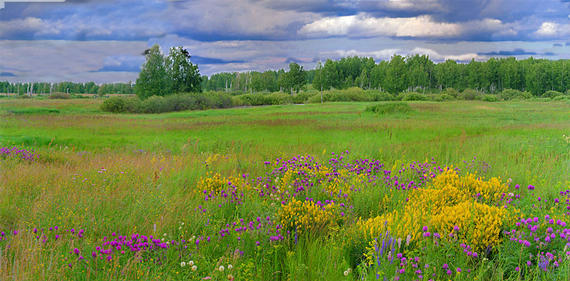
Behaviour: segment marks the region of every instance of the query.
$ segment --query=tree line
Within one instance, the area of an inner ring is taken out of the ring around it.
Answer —
[[[550,90],[564,92],[570,90],[570,60],[550,60],[530,58],[519,61],[513,57],[505,58],[493,58],[482,62],[473,60],[468,63],[461,63],[451,60],[436,64],[426,55],[394,56],[389,60],[375,62],[373,58],[365,57],[348,57],[337,60],[327,60],[323,63],[318,63],[315,69],[305,70],[298,63],[291,63],[288,70],[276,70],[225,73],[219,73],[209,76],[200,76],[198,66],[191,63],[189,52],[181,47],[171,48],[168,55],[163,55],[157,44],[145,52],[146,60],[136,83],[117,83],[97,85],[93,82],[83,83],[64,82],[56,83],[20,83],[0,82],[0,93],[35,94],[62,92],[73,94],[136,94],[143,99],[154,95],[163,96],[173,93],[211,91],[222,91],[238,93],[274,92],[281,91],[291,93],[312,88],[317,90],[344,89],[355,87],[366,89],[375,89],[395,94],[408,91],[431,92],[452,88],[460,91],[471,89],[486,93],[496,93],[508,88],[529,92],[536,96]]]
[[[297,89],[309,84],[316,90],[343,89],[358,87],[365,89],[376,89],[395,94],[405,91],[431,91],[452,88],[462,91],[468,88],[487,93],[495,93],[507,88],[530,92],[536,96],[550,90],[564,92],[570,89],[570,60],[550,60],[530,58],[519,61],[513,57],[505,58],[492,58],[483,62],[472,60],[468,63],[459,63],[451,59],[441,63],[435,63],[426,55],[414,55],[406,57],[395,55],[390,60],[375,62],[373,58],[361,57],[348,57],[337,60],[327,60],[323,63],[318,63],[315,69],[304,71],[297,63],[291,63],[289,71],[282,70],[261,72],[221,73],[202,77],[202,89],[209,91],[260,92],[289,91],[292,84]],[[286,77],[291,73],[304,73],[305,79],[296,80]]]
[[[25,83],[21,82],[15,82],[13,83],[5,81],[4,82],[0,81],[0,93],[10,93],[23,95],[31,93],[36,94],[64,93],[75,94],[97,94],[101,95],[114,94],[134,94],[134,83],[111,83],[98,85],[94,82],[81,83],[67,82],[52,83],[44,82],[29,82]]]

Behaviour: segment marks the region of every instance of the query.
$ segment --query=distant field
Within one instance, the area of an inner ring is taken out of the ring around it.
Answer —
[[[364,111],[367,107],[378,103],[337,103],[252,107],[142,115],[102,113],[99,99],[44,100],[0,98],[0,146],[24,148],[38,155],[38,160],[32,162],[0,157],[0,231],[20,230],[22,234],[11,239],[12,250],[0,250],[0,280],[16,279],[57,280],[62,276],[68,279],[93,279],[196,280],[209,276],[217,276],[218,280],[231,280],[228,274],[237,280],[347,280],[343,273],[349,267],[354,278],[357,268],[351,253],[342,244],[357,223],[357,219],[385,215],[393,209],[404,210],[403,198],[384,191],[378,193],[394,199],[385,199],[380,211],[376,203],[364,203],[371,195],[350,195],[340,201],[355,208],[345,211],[347,219],[326,231],[329,235],[299,238],[289,233],[278,243],[260,234],[223,242],[194,251],[164,251],[163,263],[149,262],[134,265],[137,256],[117,258],[111,265],[82,263],[71,251],[75,248],[86,249],[86,261],[104,236],[111,237],[111,233],[152,235],[178,241],[182,238],[187,242],[191,236],[214,239],[226,225],[243,218],[247,221],[260,217],[283,223],[283,214],[277,206],[291,201],[282,197],[274,202],[249,194],[238,186],[235,190],[246,193],[243,205],[233,205],[216,197],[204,202],[204,193],[224,190],[227,180],[247,185],[245,179],[264,176],[278,166],[274,159],[309,155],[325,165],[332,165],[339,154],[348,151],[347,159],[376,159],[395,174],[397,170],[413,161],[432,163],[436,167],[453,166],[489,177],[500,177],[502,182],[537,187],[532,195],[521,191],[525,198],[517,207],[530,215],[536,215],[531,207],[535,195],[554,200],[559,191],[570,188],[570,142],[562,135],[570,135],[570,102],[484,102],[474,101],[432,102],[410,102],[411,111],[379,114]],[[454,275],[453,280],[496,280],[500,278],[515,280],[514,267],[519,261],[505,260],[488,250],[494,270],[476,261],[458,259],[447,263],[470,267],[476,275]],[[61,239],[42,244],[31,229],[56,227],[86,231],[81,239]],[[180,265],[181,260],[200,262],[197,272]],[[568,277],[568,261],[564,259],[564,271],[558,271],[556,278]],[[332,200],[323,194],[307,191],[307,197]],[[527,280],[540,280],[542,275],[528,271]],[[415,176],[400,172],[402,181],[418,180]],[[438,260],[429,262],[441,265],[448,257],[438,252]],[[240,259],[233,255],[236,247],[245,252]],[[445,273],[434,272],[436,279],[448,278]],[[200,212],[202,207],[213,211],[204,217]],[[279,175],[283,188],[287,183],[285,174]],[[256,239],[266,239],[258,248],[253,244]],[[375,280],[376,273],[368,272],[362,275]],[[227,266],[223,274],[216,270],[221,264]],[[496,247],[500,254],[512,250]],[[566,218],[561,208],[558,219]],[[233,271],[228,270],[227,263],[233,263]],[[412,256],[422,254],[406,250]],[[544,217],[545,209],[536,213]],[[502,204],[486,202],[491,206]]]

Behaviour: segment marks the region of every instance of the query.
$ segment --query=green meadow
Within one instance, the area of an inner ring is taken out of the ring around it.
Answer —
[[[431,242],[416,238],[408,245],[399,245],[387,254],[378,252],[370,265],[370,246],[348,241],[358,240],[358,229],[366,220],[389,215],[393,210],[405,211],[408,196],[398,196],[387,181],[379,180],[377,185],[364,180],[347,166],[337,166],[340,180],[338,185],[356,190],[338,201],[353,207],[343,211],[316,210],[303,206],[290,212],[316,220],[323,216],[335,217],[313,222],[321,227],[302,229],[308,222],[295,221],[287,233],[286,207],[296,196],[286,197],[278,190],[280,200],[272,201],[256,194],[262,184],[248,180],[266,176],[282,188],[301,182],[301,174],[271,173],[279,167],[275,159],[290,159],[309,156],[330,169],[336,169],[330,160],[342,154],[348,162],[359,159],[376,159],[394,174],[411,163],[429,163],[431,168],[455,167],[488,179],[496,177],[506,186],[504,190],[520,195],[508,212],[520,218],[552,216],[569,222],[564,206],[538,204],[537,197],[551,203],[570,187],[570,139],[570,104],[566,101],[527,101],[485,102],[479,101],[409,102],[405,110],[388,108],[373,113],[368,107],[391,102],[359,102],[247,107],[154,114],[114,114],[101,112],[99,99],[48,100],[4,98],[0,100],[0,146],[30,150],[37,156],[37,160],[29,161],[7,156],[0,157],[0,231],[7,232],[0,244],[0,280],[201,280],[205,278],[216,280],[375,280],[381,276],[387,280],[475,280],[563,280],[569,276],[570,267],[564,244],[549,244],[537,251],[513,245],[505,232],[514,229],[516,220],[501,219],[497,243],[483,246],[478,258],[460,257],[463,250],[451,242]],[[135,234],[165,238],[169,245],[123,254],[115,247],[112,255],[99,252],[95,248],[116,237],[112,233],[130,238]],[[281,226],[281,232],[253,232],[221,236],[220,230],[241,219],[255,221],[258,216]],[[399,173],[401,182],[426,182],[421,188],[430,186],[431,180],[409,170]],[[315,188],[285,193],[330,200],[327,193]],[[443,234],[451,231],[429,219],[416,223]],[[325,178],[332,175],[318,173],[309,177],[315,184],[329,190]],[[411,260],[417,257],[416,268],[393,261],[397,252]],[[497,198],[476,202],[493,207],[504,205]],[[539,252],[554,254],[545,270]],[[243,194],[223,197],[229,179],[233,192]],[[442,264],[464,269],[448,274]],[[472,234],[465,234],[465,241],[474,241]],[[424,273],[415,273],[417,266],[423,266]],[[558,235],[566,231],[559,224]],[[559,200],[565,204],[566,194]],[[213,194],[207,201],[205,194]]]

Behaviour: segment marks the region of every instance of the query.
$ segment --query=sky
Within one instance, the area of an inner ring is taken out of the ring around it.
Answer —
[[[172,46],[183,46],[190,51],[192,62],[198,64],[201,74],[209,75],[220,72],[253,71],[287,68],[289,63],[296,62],[308,69],[314,68],[317,62],[354,55],[372,57],[377,61],[388,60],[394,55],[426,54],[437,63],[449,59],[463,62],[499,57],[513,56],[522,59],[530,57],[552,59],[570,59],[570,0],[338,0],[210,0],[206,1],[184,0],[0,0],[0,81],[44,81],[48,82],[69,81],[81,82],[94,81],[98,83],[135,81],[144,61],[143,51],[154,44],[159,44],[164,53]]]

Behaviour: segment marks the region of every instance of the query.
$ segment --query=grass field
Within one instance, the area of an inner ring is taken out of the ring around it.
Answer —
[[[570,188],[570,141],[562,135],[570,135],[570,104],[566,102],[411,102],[411,111],[376,114],[364,110],[375,103],[335,103],[238,108],[148,115],[110,114],[99,111],[99,99],[47,100],[0,98],[0,146],[31,150],[38,157],[30,161],[10,154],[0,158],[0,230],[5,232],[0,241],[0,280],[118,280],[200,280],[206,277],[216,280],[356,280],[362,278],[373,280],[429,280],[567,280],[570,276],[570,251],[565,247],[569,236],[566,190]],[[533,223],[537,228],[534,232],[524,230]],[[557,220],[550,228],[550,218]]]

